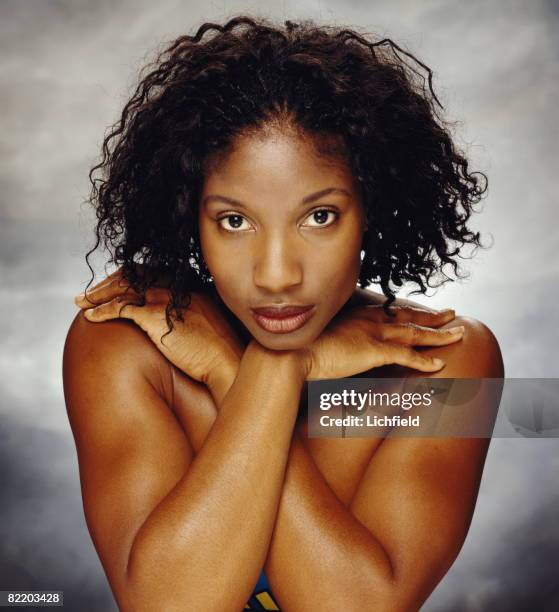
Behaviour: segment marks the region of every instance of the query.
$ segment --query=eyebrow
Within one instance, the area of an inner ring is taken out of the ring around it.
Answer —
[[[300,206],[310,203],[319,199],[324,196],[334,193],[340,193],[351,197],[351,194],[346,190],[342,188],[327,188],[306,196],[300,203]],[[246,209],[248,206],[237,200],[229,197],[218,195],[207,195],[202,202],[202,206],[212,201],[220,201]]]

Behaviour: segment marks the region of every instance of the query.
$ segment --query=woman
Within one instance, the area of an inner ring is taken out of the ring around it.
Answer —
[[[462,246],[481,242],[466,225],[485,188],[454,146],[444,123],[437,115],[428,68],[429,90],[423,86],[416,69],[401,58],[415,59],[390,41],[372,42],[351,31],[287,22],[284,27],[240,16],[223,25],[204,24],[195,35],[178,38],[147,73],[104,143],[102,162],[92,171],[93,201],[98,215],[97,242],[107,245],[119,270],[75,300],[81,309],[67,336],[64,358],[65,396],[77,448],[85,513],[89,530],[118,604],[122,610],[417,610],[454,561],[469,529],[489,439],[364,438],[308,438],[302,400],[308,379],[340,378],[365,373],[371,376],[502,377],[503,367],[497,340],[482,322],[395,298],[394,288],[414,280],[422,293],[446,263],[454,267]],[[384,295],[363,289],[374,281],[380,283]]]

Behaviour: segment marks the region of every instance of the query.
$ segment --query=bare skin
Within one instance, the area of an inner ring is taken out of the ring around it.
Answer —
[[[489,439],[308,439],[299,409],[306,379],[345,376],[364,371],[379,376],[501,377],[503,373],[499,346],[488,328],[472,319],[411,309],[413,302],[397,300],[399,327],[386,320],[378,307],[385,297],[347,284],[348,271],[357,272],[355,251],[339,254],[333,267],[314,258],[327,236],[290,232],[299,217],[290,206],[266,226],[264,197],[261,210],[253,207],[250,215],[267,238],[260,243],[256,234],[219,240],[208,224],[204,253],[223,303],[212,304],[202,297],[167,349],[158,344],[164,294],[155,292],[148,308],[111,300],[124,292],[118,283],[100,288],[97,296],[103,307],[75,318],[65,346],[64,379],[68,411],[77,446],[85,511],[91,535],[120,607],[126,610],[173,609],[242,610],[263,566],[282,609],[417,610],[451,565],[462,546],[471,519]],[[319,306],[313,323],[296,336],[276,338],[253,326],[243,306],[303,297]],[[304,192],[312,193],[320,177],[320,163],[305,168],[293,148],[286,147],[280,174],[274,174],[275,162],[261,172],[272,198],[285,189],[272,181],[285,175]],[[341,239],[344,231],[357,237],[362,229],[359,202],[351,197],[337,204],[346,211],[345,224],[330,232],[329,242],[356,244]],[[242,149],[221,169],[220,190],[233,184],[226,177],[241,174],[255,148]],[[244,199],[253,203],[266,189],[246,175]],[[229,240],[236,240],[237,266],[222,270],[223,257]],[[306,270],[316,270],[333,274],[313,287],[306,282]],[[337,294],[323,300],[319,290],[337,283]],[[351,193],[350,177],[341,173],[337,182]],[[464,333],[447,333],[456,324],[464,325]],[[432,361],[436,356],[445,359],[444,370]],[[266,161],[266,148],[258,151],[258,160]],[[302,170],[294,183],[291,167]],[[216,181],[207,180],[206,189],[216,189]],[[249,333],[239,335],[239,320]],[[314,247],[297,249],[304,240]]]

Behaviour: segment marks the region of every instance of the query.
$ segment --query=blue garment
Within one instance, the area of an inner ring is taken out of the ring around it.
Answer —
[[[244,609],[246,610],[265,611],[280,611],[279,605],[276,602],[274,597],[271,592],[270,586],[263,570],[261,573],[252,595]]]

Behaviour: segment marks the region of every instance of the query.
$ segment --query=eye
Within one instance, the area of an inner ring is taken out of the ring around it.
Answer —
[[[337,211],[329,209],[324,208],[315,210],[310,214],[308,218],[312,219],[318,224],[314,225],[310,224],[310,227],[328,227],[332,225],[338,219],[339,215]],[[332,215],[333,219],[329,222],[328,221],[329,215]]]
[[[237,233],[243,231],[247,231],[241,227],[243,222],[247,222],[245,218],[238,214],[229,214],[221,217],[217,220],[218,225],[225,230],[233,233]],[[225,224],[221,224],[227,220],[227,227]]]

